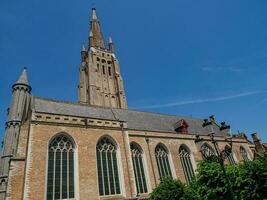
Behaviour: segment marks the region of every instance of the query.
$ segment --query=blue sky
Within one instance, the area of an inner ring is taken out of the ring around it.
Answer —
[[[0,4],[0,87],[0,133],[4,133],[5,114],[11,98],[11,86],[18,77],[23,67],[27,66],[31,85],[35,96],[39,96],[77,102],[77,90],[80,60],[80,49],[83,42],[88,43],[89,23],[89,17],[92,5],[96,7],[102,30],[106,39],[111,35],[116,46],[116,54],[119,59],[122,73],[124,80],[129,107],[142,110],[202,118],[214,114],[218,121],[225,121],[231,125],[233,132],[244,131],[248,134],[258,131],[263,140],[267,141],[267,45],[267,1],[263,0],[254,1],[246,0],[205,0],[201,1],[185,0],[170,0],[166,1],[152,0],[137,0],[133,1],[117,0],[78,1],[62,0],[29,0],[25,1],[13,0],[2,0]]]

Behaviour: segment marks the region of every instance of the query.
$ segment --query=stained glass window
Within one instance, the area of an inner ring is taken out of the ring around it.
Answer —
[[[182,145],[179,150],[179,155],[182,166],[185,176],[187,182],[189,183],[192,179],[194,176],[194,171],[191,159],[192,159],[190,151],[186,146]]]
[[[138,195],[140,193],[146,193],[148,192],[147,187],[146,179],[145,174],[143,162],[143,153],[139,146],[133,143],[131,143],[130,148],[131,148],[132,162],[133,163],[135,179],[137,191]]]
[[[206,143],[205,143],[201,146],[201,150],[200,151],[202,152],[202,156],[207,157],[205,158],[211,157],[215,155],[215,152],[213,148],[211,146]]]
[[[97,156],[97,164],[98,178],[99,192],[100,196],[121,194],[119,178],[117,155],[117,148],[115,144],[108,138],[104,136],[97,144],[96,150]]]
[[[240,152],[244,161],[249,161],[250,159],[249,160],[247,152],[244,147],[241,146],[240,148]]]
[[[227,158],[230,164],[236,164],[235,160],[234,159],[232,150],[229,150],[229,153],[227,154]],[[226,146],[225,149],[232,149],[228,146]]]
[[[172,177],[171,169],[170,166],[168,153],[166,149],[161,145],[157,145],[155,149],[155,155],[159,172],[160,178],[161,179],[167,176]]]
[[[70,139],[65,135],[62,134],[53,139],[49,145],[48,154],[48,161],[47,184],[47,200],[51,200],[64,199],[74,198],[75,193],[74,192],[74,152],[75,150],[74,145]]]

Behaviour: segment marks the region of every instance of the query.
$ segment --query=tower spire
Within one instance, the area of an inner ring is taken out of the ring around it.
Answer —
[[[100,27],[100,24],[96,13],[96,9],[94,8],[92,8],[92,11],[90,25],[90,35],[89,37],[90,47],[96,46],[95,47],[105,48],[105,44],[104,41]],[[93,44],[91,44],[91,41],[93,41]]]
[[[121,77],[119,64],[114,52],[114,45],[111,38],[109,38],[107,48],[105,45],[101,30],[100,29],[99,19],[98,19],[95,8],[92,9],[90,24],[89,45],[88,51],[83,51],[86,49],[82,48],[81,54],[82,62],[80,68],[80,76],[78,90],[79,99],[79,103],[86,104],[94,106],[99,106],[115,108],[120,108],[127,109],[127,103],[125,94],[124,89],[122,75]]]

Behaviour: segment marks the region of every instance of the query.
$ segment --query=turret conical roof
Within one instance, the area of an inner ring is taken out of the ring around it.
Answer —
[[[19,84],[28,85],[29,86],[28,78],[27,74],[27,70],[25,66],[19,78],[16,82],[15,84]]]

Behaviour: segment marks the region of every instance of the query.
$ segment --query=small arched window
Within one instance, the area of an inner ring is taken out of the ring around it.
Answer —
[[[112,67],[108,67],[108,72],[110,77],[112,75],[111,68]]]
[[[172,177],[171,169],[170,166],[168,153],[166,149],[163,145],[160,144],[156,146],[155,151],[155,155],[159,172],[160,178],[161,179],[167,176]]]
[[[233,153],[231,149],[231,147],[229,147],[228,144],[225,148],[226,150],[229,149],[231,150],[228,150],[229,153],[227,154],[227,158],[230,164],[236,164],[235,159],[234,161]]]
[[[200,151],[202,152],[202,156],[205,157],[210,157],[215,155],[215,151],[214,150],[209,144],[205,143],[201,146],[201,150]]]
[[[121,194],[120,187],[119,174],[117,157],[117,148],[116,144],[112,140],[107,137],[103,137],[97,144],[96,148],[97,160],[98,181],[99,191],[100,196]]]
[[[244,147],[241,146],[240,148],[240,152],[244,161],[249,161],[248,155],[247,152]]]
[[[179,150],[179,155],[182,166],[185,176],[187,182],[189,183],[192,179],[194,176],[194,171],[191,158],[192,159],[190,151],[185,145],[182,145]]]
[[[74,155],[75,149],[74,145],[72,141],[67,135],[61,134],[52,140],[49,145],[48,154],[47,187],[47,200],[61,199],[65,199],[74,198],[75,196],[74,187],[75,189],[74,180]]]
[[[137,144],[131,143],[130,147],[131,149],[131,153],[134,170],[136,186],[138,195],[140,193],[146,193],[148,192],[147,187],[145,172],[144,168],[143,159],[143,153],[141,149]]]

